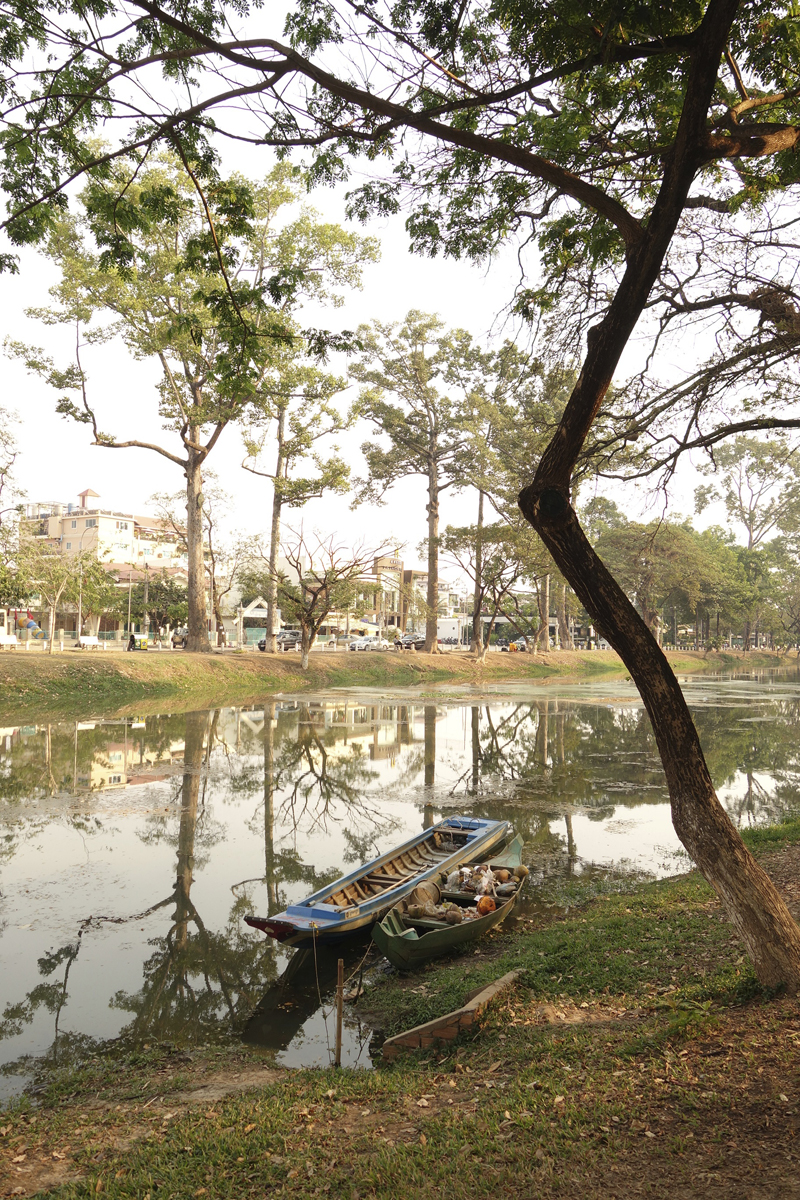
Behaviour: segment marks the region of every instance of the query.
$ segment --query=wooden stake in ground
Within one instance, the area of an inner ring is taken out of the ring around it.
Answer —
[[[344,967],[344,961],[339,958],[337,971],[335,1049],[334,1066],[341,1067],[342,1035],[343,1011]]]

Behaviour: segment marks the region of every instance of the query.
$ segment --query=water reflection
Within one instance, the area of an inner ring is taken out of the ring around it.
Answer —
[[[481,816],[510,818],[527,841],[526,856],[539,873],[568,875],[622,863],[656,873],[676,869],[664,780],[648,721],[633,689],[623,683],[537,690],[535,698],[498,695],[464,703],[402,702],[370,698],[272,699],[259,708],[226,708],[186,714],[0,728],[0,852],[3,864],[2,945],[5,970],[0,985],[0,1036],[6,1093],[18,1089],[41,1063],[66,1064],[115,1039],[182,1044],[241,1036],[291,1062],[327,1062],[327,1032],[319,1013],[319,990],[326,992],[329,962],[289,961],[287,953],[243,924],[246,912],[272,913],[455,809]],[[798,808],[800,689],[795,679],[688,682],[687,691],[722,799],[737,824],[771,820]],[[350,1061],[366,1061],[366,1036],[353,1019],[346,1049]]]

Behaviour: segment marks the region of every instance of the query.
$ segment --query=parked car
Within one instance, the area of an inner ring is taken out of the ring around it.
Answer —
[[[368,644],[365,648],[370,651],[377,650],[384,650],[389,648],[389,641],[385,638],[377,636],[366,639]]]
[[[300,648],[302,636],[300,631],[294,630],[282,630],[276,636],[278,651],[287,651]],[[266,650],[266,638],[262,638],[258,643],[258,649],[264,653]]]
[[[528,647],[527,643],[524,637],[518,637],[512,644],[516,647],[517,651],[523,652],[527,651]]]
[[[424,649],[425,643],[425,635],[421,633],[407,633],[394,643],[396,649],[408,649],[413,646],[416,650]]]
[[[171,643],[173,648],[185,648],[188,638],[188,629],[184,627],[184,628],[175,629],[171,635]]]
[[[362,636],[351,639],[348,647],[350,651],[366,651],[373,639],[370,637]]]

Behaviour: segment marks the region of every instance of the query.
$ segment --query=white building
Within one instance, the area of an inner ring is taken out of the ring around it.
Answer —
[[[23,524],[28,535],[57,544],[66,554],[94,553],[100,561],[111,566],[132,565],[157,570],[187,566],[187,555],[177,534],[162,521],[156,518],[109,510],[93,505],[100,497],[89,488],[78,496],[79,503],[46,502],[27,505]]]

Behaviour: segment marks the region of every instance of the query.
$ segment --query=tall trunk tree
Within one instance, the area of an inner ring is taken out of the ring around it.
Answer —
[[[191,650],[210,650],[207,628],[207,609],[205,581],[203,522],[202,464],[204,455],[190,449],[187,458],[185,473],[187,482],[186,537],[188,562],[187,567],[190,584],[188,591],[188,637],[186,649]]]
[[[428,479],[428,499],[426,507],[427,517],[427,578],[426,601],[426,629],[425,652],[438,652],[439,565],[439,480],[435,460],[432,456]]]
[[[402,478],[417,475],[425,477],[427,494],[427,571],[425,652],[438,653],[439,514],[440,496],[445,490],[465,485],[463,458],[477,420],[470,398],[471,389],[484,364],[483,356],[472,345],[468,334],[458,330],[445,333],[440,319],[412,310],[400,326],[378,324],[358,330],[364,349],[361,360],[351,368],[351,375],[363,386],[354,412],[372,421],[377,434],[388,438],[388,449],[371,441],[361,446],[368,466],[368,478],[359,482],[356,500],[382,503],[387,492]],[[386,396],[397,397],[398,404],[391,403]],[[439,385],[447,386],[449,391],[443,394]]]
[[[343,494],[349,490],[350,467],[335,453],[325,460],[321,456],[317,443],[347,429],[350,422],[333,406],[333,397],[345,387],[345,381],[310,368],[295,372],[293,394],[275,398],[271,405],[264,405],[263,432],[259,441],[250,430],[245,438],[247,456],[242,465],[251,473],[272,480],[272,506],[268,550],[269,580],[266,591],[268,613],[266,639],[268,652],[276,652],[278,629],[277,575],[283,515],[286,508],[301,509],[309,501],[331,492]],[[265,447],[274,440],[274,471],[262,470],[257,463]],[[295,470],[313,462],[314,474],[296,477]]]
[[[282,405],[278,411],[276,437],[277,449],[273,489],[273,499],[271,516],[268,567],[269,574],[267,589],[267,629],[266,633],[267,649],[270,653],[277,653],[278,596],[277,585],[278,555],[280,546],[282,509],[283,505],[283,485],[288,467],[285,451],[285,432],[286,410]]]
[[[561,649],[574,650],[574,644],[569,624],[567,609],[567,596],[566,598],[567,586],[565,583],[561,583],[558,590],[557,601],[557,614],[559,633],[559,638]]]
[[[484,493],[481,488],[479,492],[477,522],[475,529],[475,571],[473,591],[472,642],[471,650],[479,657],[483,657],[482,601],[483,599],[482,574],[483,549],[482,544],[484,517]]]
[[[549,621],[550,613],[550,576],[548,572],[540,579],[538,587],[538,602],[540,627],[537,639],[539,653],[549,653],[550,647]]]

